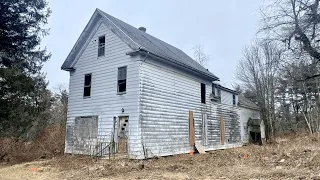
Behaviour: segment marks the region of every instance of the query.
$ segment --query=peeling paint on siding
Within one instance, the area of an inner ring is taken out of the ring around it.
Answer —
[[[195,134],[195,140],[204,145],[205,150],[211,150],[220,148],[224,148],[232,146],[239,146],[241,143],[240,128],[239,109],[232,105],[232,94],[227,92],[222,94],[222,99],[231,99],[231,101],[226,100],[221,103],[210,102],[210,96],[212,86],[210,81],[189,76],[185,73],[166,65],[148,58],[146,62],[141,62],[140,69],[140,86],[141,91],[140,100],[140,109],[141,133],[142,142],[147,151],[147,157],[160,156],[184,153],[189,152],[190,148],[189,142],[188,119],[188,113],[190,109],[194,112]],[[223,147],[220,143],[220,125],[219,120],[222,115],[225,119],[225,132],[226,142]],[[201,104],[201,97],[200,86],[201,82],[206,84],[206,104]],[[203,121],[203,115],[207,116],[206,121]],[[224,98],[223,95],[227,95],[231,97]],[[208,131],[204,132],[205,128]]]

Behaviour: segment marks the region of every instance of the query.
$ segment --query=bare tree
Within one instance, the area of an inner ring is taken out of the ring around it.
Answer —
[[[255,96],[250,98],[257,102],[261,110],[261,116],[266,125],[267,134],[267,138],[272,138],[274,135],[275,109],[275,103],[276,77],[278,73],[278,69],[277,64],[281,56],[281,52],[274,43],[268,42],[255,42],[254,44],[245,48],[243,58],[239,61],[237,73],[237,78],[241,81],[244,88],[248,92]]]
[[[197,62],[201,65],[203,66],[207,66],[206,65],[209,60],[209,56],[204,53],[204,49],[203,45],[195,45],[197,46],[193,47],[194,53],[194,57]]]
[[[291,54],[290,58],[296,58],[297,56],[306,55],[313,59],[314,62],[319,62],[320,60],[320,15],[319,0],[272,0],[270,4],[265,7],[262,11],[263,17],[263,26],[262,31],[267,33],[269,39],[273,40],[277,40],[284,43],[285,47]],[[315,74],[303,78],[308,79],[320,76],[320,74]]]

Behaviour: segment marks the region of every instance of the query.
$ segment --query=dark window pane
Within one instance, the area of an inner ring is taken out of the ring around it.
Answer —
[[[215,97],[215,84],[212,84],[212,93]]]
[[[99,37],[98,52],[98,56],[104,56],[105,54],[105,36],[101,36],[103,37]]]
[[[233,105],[237,104],[236,103],[236,97],[233,93]]]
[[[105,41],[105,36],[101,36],[100,38],[99,36],[99,44],[102,44],[103,43],[104,45]]]
[[[119,80],[118,83],[118,92],[126,92],[126,80]]]
[[[91,85],[91,74],[86,74],[85,77],[85,84],[83,85],[87,86]]]
[[[203,83],[201,83],[201,103],[205,103],[203,104],[207,103],[205,101],[205,93],[206,95],[205,84]]]
[[[98,56],[104,56],[105,52],[105,47],[99,47],[98,50]]]
[[[127,73],[127,67],[120,67],[122,68],[118,68],[118,80],[122,80],[126,79]]]
[[[127,67],[121,67],[119,68],[118,69],[118,92],[126,92],[126,85],[127,71]]]
[[[90,97],[91,93],[91,86],[87,86],[89,87],[84,87],[84,97]]]
[[[221,96],[221,90],[219,89],[217,89],[217,94],[220,98]]]

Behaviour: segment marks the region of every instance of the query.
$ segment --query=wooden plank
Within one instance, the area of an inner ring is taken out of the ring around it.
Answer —
[[[190,146],[194,146],[195,142],[194,126],[194,124],[193,111],[189,111],[189,136]]]
[[[225,130],[224,119],[222,115],[220,118],[220,132],[221,140],[221,144],[224,145],[225,139]]]
[[[205,154],[206,153],[203,146],[199,143],[196,142],[195,145],[196,148],[200,154]]]

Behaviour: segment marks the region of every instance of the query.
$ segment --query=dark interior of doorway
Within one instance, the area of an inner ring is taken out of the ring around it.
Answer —
[[[254,132],[250,131],[250,143],[262,145],[261,133],[259,132]]]

